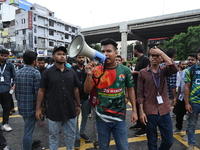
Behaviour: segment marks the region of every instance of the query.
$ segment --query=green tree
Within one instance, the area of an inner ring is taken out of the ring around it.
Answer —
[[[199,47],[200,47],[200,25],[198,26],[194,26],[188,27],[187,32],[188,33],[181,33],[177,35],[176,35],[169,41],[165,41],[163,45],[161,45],[162,48],[166,50],[169,48],[173,48],[176,49],[177,53],[176,61],[177,60],[183,60],[187,59],[187,55],[190,53],[197,52]]]

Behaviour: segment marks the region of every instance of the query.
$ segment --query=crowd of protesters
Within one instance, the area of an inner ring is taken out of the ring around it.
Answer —
[[[106,55],[106,60],[104,64],[98,64],[95,62],[87,60],[86,56],[78,55],[74,62],[67,60],[66,49],[64,46],[55,47],[52,53],[52,58],[48,58],[48,62],[42,57],[37,57],[37,53],[30,51],[23,52],[23,60],[16,63],[8,61],[9,52],[6,49],[0,50],[0,100],[3,111],[3,118],[2,125],[0,129],[0,149],[6,150],[10,150],[3,135],[3,131],[12,131],[13,129],[9,124],[9,115],[15,112],[12,96],[14,91],[17,100],[18,112],[22,116],[24,121],[23,150],[30,150],[40,145],[43,142],[39,140],[33,140],[32,136],[34,131],[35,125],[38,119],[41,127],[45,125],[44,118],[48,118],[49,138],[49,149],[56,150],[59,148],[59,134],[62,126],[64,128],[65,140],[67,150],[71,150],[80,148],[80,137],[86,141],[91,141],[86,132],[87,119],[90,113],[94,114],[94,127],[93,131],[95,136],[93,140],[94,147],[100,150],[109,150],[110,136],[112,134],[115,141],[117,150],[127,150],[130,148],[128,141],[126,123],[126,105],[129,100],[132,107],[132,112],[129,120],[135,124],[128,129],[132,130],[136,130],[134,136],[146,136],[148,141],[147,146],[149,150],[169,150],[174,142],[173,134],[178,134],[182,133],[184,115],[188,114],[187,133],[182,139],[188,141],[188,150],[193,150],[195,146],[195,130],[198,118],[200,104],[199,91],[200,87],[199,72],[200,65],[198,61],[199,55],[193,53],[188,55],[188,61],[183,60],[177,65],[174,61],[176,54],[175,49],[169,49],[165,52],[160,48],[155,46],[149,50],[149,56],[143,55],[143,47],[139,44],[135,45],[133,51],[134,55],[137,59],[135,67],[133,67],[132,63],[128,63],[128,67],[123,63],[122,58],[117,52],[117,43],[111,39],[103,39],[101,42],[101,52]],[[173,127],[171,118],[174,114],[176,118],[175,128]],[[157,145],[158,132],[161,134],[161,142],[160,146]],[[80,130],[79,128],[78,118],[81,111],[81,115]],[[93,99],[93,106],[89,101]]]

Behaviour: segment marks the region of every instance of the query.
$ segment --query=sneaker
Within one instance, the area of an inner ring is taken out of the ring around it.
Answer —
[[[138,130],[134,135],[138,137],[142,136],[146,136],[146,131],[145,131],[141,129],[142,130]]]
[[[194,145],[188,145],[188,146],[187,150],[194,150]]]
[[[80,137],[84,139],[86,141],[90,141],[90,138],[84,134],[80,134]]]
[[[184,141],[188,141],[188,138],[187,133],[183,136],[182,140]]]
[[[7,131],[7,132],[12,131],[12,129],[8,124],[4,124],[3,126],[2,124],[2,130]]]
[[[41,142],[40,140],[33,140],[32,145],[32,149],[33,149],[40,146]]]
[[[79,140],[75,140],[74,147],[75,149],[79,149],[80,147],[80,138]]]
[[[132,130],[140,130],[141,128],[141,126],[137,124],[135,124],[135,125],[130,127],[129,129]]]
[[[90,119],[92,118],[92,114],[90,113],[88,116],[89,120]]]
[[[187,115],[184,115],[183,120],[186,121],[187,119]]]
[[[183,131],[176,128],[176,129],[173,130],[174,135],[175,134],[179,134],[183,133]]]
[[[2,149],[4,150],[12,150],[7,146]]]

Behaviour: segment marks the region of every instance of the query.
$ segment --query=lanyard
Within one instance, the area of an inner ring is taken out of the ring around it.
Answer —
[[[1,75],[2,77],[5,70],[7,64],[5,64],[3,68],[4,69],[0,71]]]
[[[160,83],[160,79],[161,73],[160,72],[160,68],[159,66],[158,73],[158,82],[157,84],[156,79],[151,67],[150,66],[150,70],[154,81],[154,83],[157,89],[158,93],[159,96]]]

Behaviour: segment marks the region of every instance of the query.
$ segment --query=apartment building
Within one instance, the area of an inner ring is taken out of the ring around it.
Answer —
[[[68,47],[73,38],[80,32],[80,27],[65,22],[61,20],[54,17],[54,12],[51,11],[44,7],[37,4],[33,4],[30,8],[30,11],[25,11],[21,9],[16,10],[15,20],[16,46],[15,52],[16,51],[18,56],[20,56],[23,52],[27,50],[31,50],[36,52],[41,56],[46,56],[51,55],[53,48],[57,45],[61,45],[67,47]]]

